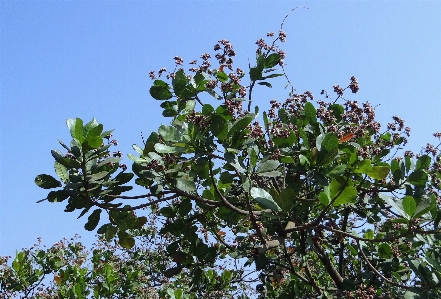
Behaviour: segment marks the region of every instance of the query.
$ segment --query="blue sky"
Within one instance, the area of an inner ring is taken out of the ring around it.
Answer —
[[[84,242],[89,245],[94,239],[94,234],[83,229],[86,218],[77,220],[78,213],[63,213],[64,204],[36,203],[48,193],[34,184],[35,175],[42,173],[53,173],[53,159],[49,150],[60,149],[57,138],[69,143],[70,137],[65,124],[66,119],[79,117],[86,121],[94,117],[108,129],[116,129],[114,136],[121,144],[117,147],[125,154],[135,152],[130,148],[133,143],[141,144],[141,131],[145,137],[169,119],[162,119],[159,104],[149,96],[150,81],[148,72],[163,67],[173,68],[173,57],[178,55],[188,62],[206,52],[212,53],[213,45],[220,39],[230,39],[238,55],[235,65],[245,70],[254,56],[255,41],[270,31],[277,32],[284,17],[295,6],[305,6],[309,8],[295,10],[285,22],[284,29],[288,36],[283,48],[287,54],[285,61],[290,80],[299,93],[309,89],[318,99],[323,88],[331,92],[334,84],[346,85],[353,74],[360,81],[360,93],[346,97],[375,104],[378,117],[384,127],[393,115],[401,116],[412,129],[409,148],[417,151],[428,142],[437,143],[431,133],[441,130],[440,118],[441,56],[441,2],[398,1],[94,1],[0,1],[0,126],[0,213],[0,255],[11,255],[18,249],[31,246],[41,236],[45,244],[51,245],[60,239],[80,233]],[[272,98],[283,101],[288,94],[281,83],[272,89],[262,87],[255,91],[256,104],[265,110]]]

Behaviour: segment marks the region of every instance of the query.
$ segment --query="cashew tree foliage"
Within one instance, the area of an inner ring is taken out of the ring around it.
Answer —
[[[335,84],[332,96],[323,90],[318,100],[310,92],[296,93],[295,89],[286,89],[286,101],[270,100],[268,111],[262,111],[254,104],[260,90],[272,87],[272,80],[283,80],[292,86],[284,66],[285,53],[279,46],[287,37],[281,29],[278,34],[269,33],[266,39],[258,39],[255,61],[245,71],[232,65],[236,52],[227,40],[222,40],[214,46],[216,66],[212,67],[211,54],[205,53],[186,68],[182,58],[175,57],[175,67],[171,72],[164,69],[149,73],[153,81],[149,94],[163,107],[163,116],[171,121],[166,125],[162,125],[139,145],[132,145],[136,153],[127,155],[132,162],[131,169],[121,162],[122,153],[110,151],[116,143],[95,119],[87,123],[78,118],[66,120],[72,139],[69,143],[60,142],[62,150],[52,150],[57,178],[46,174],[37,175],[35,182],[40,188],[52,189],[45,200],[66,205],[65,212],[81,211],[79,217],[86,216],[84,229],[97,232],[106,241],[116,240],[123,251],[136,252],[138,240],[148,226],[163,240],[161,255],[169,263],[155,269],[167,279],[168,289],[160,298],[363,298],[441,298],[441,276],[440,189],[441,165],[437,147],[428,144],[418,155],[404,149],[410,130],[399,117],[394,116],[384,129],[375,118],[375,108],[369,104],[346,99],[345,92],[357,93],[359,87],[357,79],[352,77],[346,89]],[[245,291],[239,284],[253,286],[254,295]],[[88,293],[95,298],[106,297],[105,293]],[[135,184],[140,195],[132,195]],[[59,278],[61,286],[69,277]],[[145,298],[133,292],[133,298]],[[210,280],[214,287],[206,287]]]

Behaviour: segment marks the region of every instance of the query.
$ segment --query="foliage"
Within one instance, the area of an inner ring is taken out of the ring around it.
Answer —
[[[416,155],[404,149],[410,130],[398,116],[384,130],[375,119],[375,109],[368,103],[361,104],[344,98],[344,91],[358,92],[357,78],[352,77],[347,87],[333,86],[336,98],[332,99],[326,91],[322,91],[323,100],[316,100],[311,92],[297,94],[293,88],[284,102],[271,101],[270,109],[260,114],[259,107],[253,105],[258,85],[271,88],[271,80],[282,79],[291,85],[284,68],[285,52],[277,46],[287,38],[282,29],[278,35],[267,34],[273,41],[257,40],[256,63],[246,72],[233,66],[234,49],[228,41],[222,39],[214,48],[219,68],[211,68],[210,53],[201,55],[202,62],[192,61],[190,70],[183,69],[183,58],[175,57],[176,68],[170,73],[165,69],[149,73],[154,80],[149,94],[161,103],[164,117],[170,117],[170,124],[160,126],[156,132],[152,132],[142,146],[132,146],[137,153],[127,155],[133,161],[131,173],[120,161],[121,152],[110,154],[110,148],[116,141],[104,145],[103,140],[111,137],[95,119],[84,125],[81,119],[68,119],[67,124],[73,140],[67,145],[60,142],[67,152],[52,151],[59,180],[49,175],[37,175],[36,185],[51,190],[46,198],[50,202],[66,202],[66,212],[81,210],[80,216],[89,215],[84,228],[90,231],[95,230],[105,214],[109,220],[96,231],[109,241],[115,238],[123,248],[136,250],[135,236],[146,225],[147,219],[141,212],[148,206],[157,217],[155,225],[164,241],[164,248],[169,258],[178,261],[178,266],[166,272],[173,282],[180,283],[179,273],[186,273],[190,279],[187,285],[175,285],[172,298],[183,290],[195,297],[215,297],[213,289],[207,288],[207,280],[222,282],[220,298],[230,297],[235,288],[233,281],[251,284],[245,280],[244,270],[255,270],[256,288],[259,298],[440,298],[441,261],[439,224],[441,219],[439,190],[440,186],[440,158],[435,147],[428,144],[423,153]],[[125,185],[135,177],[135,185],[145,188],[145,194],[136,196],[121,195],[133,188]],[[214,271],[222,260],[241,265],[237,271],[229,267]],[[126,199],[145,199],[145,203],[136,206],[128,204]]]
[[[150,225],[132,232],[136,236],[137,244],[132,250],[128,250],[101,237],[89,252],[78,240],[78,236],[68,240],[62,240],[48,249],[43,248],[41,239],[31,248],[17,253],[10,266],[7,265],[9,257],[0,258],[0,298],[139,298],[195,298],[204,297],[204,294],[195,294],[191,297],[188,285],[189,279],[185,272],[179,273],[175,270],[181,268],[171,259],[166,259],[165,240],[157,235],[157,231],[151,224],[156,218],[152,217],[149,221]],[[225,271],[223,275],[219,275],[212,269],[204,278],[205,290],[212,294],[224,285],[228,285],[232,296],[236,293],[232,290],[236,283],[232,279],[241,280],[232,273]],[[174,271],[175,279],[171,280],[169,274]]]

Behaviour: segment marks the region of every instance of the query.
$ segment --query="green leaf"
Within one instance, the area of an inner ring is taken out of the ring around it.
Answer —
[[[159,212],[161,212],[159,213],[165,217],[170,218],[171,218],[176,216],[176,212],[170,207],[164,207],[162,208],[161,208]]]
[[[135,245],[135,239],[128,234],[127,232],[121,231],[118,233],[119,243],[123,248],[130,249]]]
[[[99,168],[103,166],[108,165],[112,163],[112,164],[119,163],[122,159],[118,157],[110,157],[106,159],[97,164],[96,168]]]
[[[432,256],[426,255],[426,261],[435,269],[439,272],[441,272],[441,265],[439,259],[437,259],[435,254],[430,255]]]
[[[50,175],[44,174],[39,174],[41,175],[37,175],[37,176],[34,181],[35,181],[36,185],[44,189],[50,189],[60,187],[62,186],[61,182],[60,182]]]
[[[155,145],[159,142],[159,137],[158,133],[154,132],[152,132],[148,138],[146,142],[145,147],[143,151],[143,155],[147,156],[149,152],[153,152],[156,150],[154,149]]]
[[[276,53],[273,53],[269,55],[265,58],[264,67],[265,68],[271,68],[275,66],[279,63],[281,57],[280,54]]]
[[[322,140],[321,144],[316,146],[321,151],[325,150],[329,152],[337,148],[338,148],[338,138],[332,133],[327,133]]]
[[[268,82],[258,82],[259,85],[263,85],[268,87],[271,88],[272,88],[272,85]]]
[[[254,81],[262,79],[262,70],[257,68],[251,68],[250,71],[250,77],[251,81]]]
[[[342,116],[344,113],[344,107],[342,105],[338,104],[331,104],[333,105],[329,106],[328,111],[331,111],[333,116],[336,118],[337,122],[340,122],[342,120]]]
[[[423,186],[426,184],[428,177],[425,171],[421,169],[418,169],[411,173],[408,177],[408,182],[416,186]]]
[[[206,92],[216,99],[217,100],[219,100],[223,98],[212,89],[207,89]]]
[[[214,108],[209,104],[204,104],[202,107],[202,114],[205,116],[209,116],[214,112]]]
[[[389,173],[390,170],[388,166],[372,166],[371,170],[367,171],[366,174],[372,178],[374,179],[381,180],[386,178]]]
[[[236,121],[228,132],[227,137],[230,136],[232,136],[235,132],[244,130],[252,121],[254,118],[254,114],[248,114],[240,118]]]
[[[267,171],[269,172],[264,172],[258,173],[258,176],[271,177],[277,177],[281,176],[281,172],[279,171]]]
[[[170,88],[168,84],[165,82],[161,80],[155,80],[153,85],[150,89],[150,94],[154,99],[159,100],[167,100],[172,98],[172,93],[170,92]]]
[[[85,140],[82,144],[84,146],[88,149],[96,149],[102,146],[103,144],[103,138],[99,136],[87,136]]]
[[[252,198],[264,208],[270,209],[274,211],[281,211],[281,209],[273,199],[271,195],[269,193],[262,189],[253,187],[251,190],[250,194]]]
[[[81,144],[84,140],[83,131],[83,121],[79,118],[75,118],[77,119],[67,119],[67,121],[66,122],[71,134],[71,137],[78,140]]]
[[[414,213],[414,217],[417,218],[427,213],[431,210],[436,207],[436,201],[432,201],[432,199],[430,198],[426,198],[420,202],[417,206]]]
[[[271,74],[267,76],[263,76],[262,79],[274,78],[277,77],[284,76],[284,74]]]
[[[226,172],[222,172],[219,178],[223,185],[224,184],[229,184],[233,182],[235,176],[233,174],[229,174],[231,173],[224,171]]]
[[[278,137],[274,136],[272,140],[274,143],[275,144],[280,146],[281,147],[290,147],[295,143],[297,139],[296,135],[292,130],[287,138],[282,137]]]
[[[54,164],[54,168],[56,173],[61,180],[62,182],[66,184],[69,180],[69,175],[66,167],[58,162],[55,162]]]
[[[182,69],[178,70],[180,71],[177,71],[172,79],[172,84],[175,94],[179,96],[182,94],[188,82],[187,77]]]
[[[416,203],[413,197],[411,196],[405,196],[402,201],[402,205],[405,212],[408,216],[412,216],[414,213],[416,209]]]
[[[115,181],[120,185],[124,184],[130,181],[134,176],[134,175],[135,174],[131,173],[120,172],[113,180]]]
[[[254,168],[256,165],[258,160],[258,156],[257,151],[258,153],[258,148],[256,147],[252,147],[248,148],[248,149],[250,165],[250,169]]]
[[[310,122],[308,123],[312,124],[317,122],[316,110],[312,103],[308,102],[306,103],[305,104],[304,108],[306,119]]]
[[[183,294],[183,293],[182,289],[177,289],[174,291],[174,295],[176,299],[181,299]]]
[[[409,172],[413,166],[413,160],[410,156],[406,156],[404,157],[405,163],[406,171]]]
[[[56,190],[58,191],[53,191],[49,192],[48,197],[47,195],[47,200],[50,202],[61,202],[68,198],[69,198],[70,195],[63,190]]]
[[[108,171],[104,171],[94,174],[85,176],[90,182],[95,182],[100,180],[104,178],[110,174],[110,172]]]
[[[283,163],[290,164],[294,164],[296,162],[293,157],[289,156],[286,156],[282,158],[281,161]]]
[[[178,129],[172,126],[169,126],[161,125],[158,130],[159,135],[161,136],[163,140],[168,142],[172,141],[176,141],[176,142],[181,140],[181,134]]]
[[[177,178],[177,180],[176,187],[181,190],[187,192],[195,192],[196,190],[196,186],[194,181],[183,178]]]
[[[218,71],[216,74],[216,78],[221,82],[223,83],[228,81],[229,79],[228,75],[224,72],[222,71]]]
[[[264,129],[267,129],[269,124],[269,121],[268,116],[265,110],[263,113]]]
[[[372,169],[372,165],[371,160],[367,159],[359,161],[357,161],[354,165],[354,172],[356,173],[360,173],[365,174]]]
[[[105,233],[105,239],[108,241],[112,240],[118,231],[118,228],[112,225],[109,225],[106,230]]]
[[[187,198],[186,198],[182,200],[179,207],[179,211],[180,215],[188,215],[192,209],[192,202]]]
[[[326,207],[327,206],[330,204],[330,199],[328,195],[324,192],[321,192],[319,195],[319,200],[322,205]]]
[[[60,151],[52,150],[51,149],[51,153],[54,158],[55,158],[56,162],[57,162],[64,166],[68,169],[76,169],[81,168],[81,164],[77,161],[63,156]]]
[[[321,151],[319,152],[317,158],[317,164],[320,165],[327,165],[334,161],[338,154],[338,149],[336,148],[332,149],[334,150],[328,151],[327,150]]]
[[[287,188],[282,190],[278,196],[274,198],[274,199],[283,212],[290,212],[293,205],[295,201],[297,195],[295,191],[291,188]]]
[[[378,196],[382,199],[393,208],[402,216],[408,219],[409,217],[405,211],[401,203],[402,202],[397,202],[392,198],[382,193],[381,192]]]
[[[257,168],[256,173],[270,172],[271,171],[275,170],[280,164],[280,162],[276,160],[269,160],[262,162]]]
[[[417,159],[416,166],[416,170],[425,169],[426,169],[430,166],[431,160],[430,156],[426,155],[422,155]]]
[[[210,125],[210,130],[212,131],[213,135],[217,137],[222,140],[227,137],[226,136],[228,131],[228,127],[227,122],[222,116],[215,114],[213,114],[210,119],[211,120]]]
[[[374,239],[374,231],[372,229],[368,229],[363,235],[364,238],[369,239]]]
[[[383,243],[379,244],[377,251],[379,255],[381,258],[388,259],[392,257],[393,253],[391,247],[388,243]]]
[[[194,111],[194,110],[196,106],[196,102],[195,100],[187,99],[185,102],[185,107],[183,109],[184,112],[189,113],[193,111]]]
[[[181,153],[186,151],[186,149],[182,147],[172,146],[164,145],[166,144],[157,143],[156,145],[155,143],[154,149],[155,149],[157,153],[171,153],[169,154],[177,153]]]
[[[100,219],[101,209],[95,209],[92,213],[88,218],[88,222],[84,226],[86,230],[91,231],[95,229],[98,224]]]
[[[336,206],[337,206],[354,202],[354,201],[357,197],[358,193],[356,188],[352,186],[349,186],[343,189],[343,190],[334,202],[333,205]]]
[[[103,131],[103,125],[98,123],[94,117],[91,121],[85,125],[83,131],[85,130],[85,133],[86,137],[94,136],[98,137],[102,137],[101,135]]]
[[[335,176],[339,176],[343,174],[345,171],[347,167],[347,165],[341,164],[334,167],[333,165],[332,165],[330,170],[328,174],[331,175]]]

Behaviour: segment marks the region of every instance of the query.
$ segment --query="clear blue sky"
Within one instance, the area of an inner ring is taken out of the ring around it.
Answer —
[[[56,138],[69,142],[70,137],[64,121],[68,118],[80,117],[87,121],[94,117],[108,129],[116,129],[115,135],[124,154],[133,153],[132,143],[141,144],[141,131],[146,135],[168,121],[161,118],[159,106],[149,95],[150,80],[147,73],[164,66],[172,69],[174,55],[182,56],[187,63],[205,52],[212,52],[213,46],[220,38],[232,41],[238,56],[235,63],[246,71],[248,58],[254,58],[255,41],[270,31],[277,32],[284,16],[295,6],[306,6],[310,8],[295,10],[284,24],[289,38],[284,46],[288,75],[298,92],[309,90],[319,99],[321,88],[331,91],[334,84],[346,85],[353,74],[360,80],[360,92],[347,98],[373,102],[380,121],[385,125],[393,115],[401,116],[412,129],[409,146],[416,152],[428,142],[435,143],[432,133],[441,130],[440,118],[441,58],[441,1],[424,2],[416,1],[354,1],[348,2],[326,1],[73,1],[4,1],[0,1],[0,97],[1,101],[0,182],[0,255],[13,255],[16,249],[32,246],[38,236],[42,237],[45,244],[51,245],[60,239],[80,233],[87,245],[94,241],[94,234],[84,230],[85,219],[77,220],[78,212],[64,213],[64,204],[36,203],[48,193],[33,183],[36,174],[53,172],[53,159],[49,150],[60,149]],[[256,91],[256,99],[261,108],[267,108],[269,100],[273,98],[283,101],[287,95],[284,88],[262,89]]]

